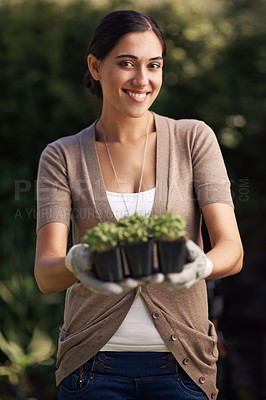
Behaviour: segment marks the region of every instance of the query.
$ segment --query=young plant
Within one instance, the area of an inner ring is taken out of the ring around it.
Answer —
[[[151,241],[149,241],[149,218],[146,216],[141,216],[136,213],[132,216],[125,217],[119,220],[118,225],[121,230],[120,232],[120,243],[124,248],[126,257],[131,275],[134,278],[138,278],[152,274],[153,266],[153,245]]]
[[[135,215],[125,217],[120,219],[117,224],[117,227],[120,228],[119,233],[119,241],[122,245],[131,244],[136,244],[140,243],[147,242],[149,238],[149,218],[146,216],[141,216],[137,213],[133,214]]]
[[[102,252],[110,250],[118,245],[119,236],[120,228],[116,224],[108,222],[103,222],[105,223],[100,223],[96,226],[86,232],[85,236],[83,238],[83,242],[89,245],[91,252]]]
[[[186,227],[186,222],[181,216],[169,211],[159,216],[154,216],[150,217],[150,224],[149,229],[150,233],[155,240],[164,241],[174,241],[185,237],[187,233],[185,229]]]
[[[157,241],[157,245],[160,271],[165,274],[181,272],[185,263],[186,257],[185,239],[186,233],[185,226],[186,228],[186,221],[180,216],[171,212],[167,212],[160,216],[155,216],[150,219],[150,231],[153,239]]]

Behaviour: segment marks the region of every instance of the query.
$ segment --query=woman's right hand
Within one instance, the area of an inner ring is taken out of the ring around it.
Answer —
[[[135,288],[140,285],[150,283],[161,283],[164,279],[162,274],[154,274],[137,280],[132,278],[127,278],[120,282],[108,282],[98,279],[93,270],[90,258],[90,250],[88,246],[80,244],[72,246],[66,256],[66,250],[68,238],[68,227],[62,223],[53,222],[46,224],[39,229],[37,236],[35,264],[35,277],[38,285],[41,291],[46,294],[55,293],[65,290],[74,284],[78,279],[88,288],[96,293],[108,295],[121,294]]]

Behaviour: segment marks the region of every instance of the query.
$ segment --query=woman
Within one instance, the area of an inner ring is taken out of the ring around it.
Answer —
[[[96,28],[88,50],[88,69],[86,83],[93,93],[102,98],[102,110],[100,119],[76,135],[60,139],[46,147],[41,157],[38,176],[38,214],[35,276],[41,291],[47,294],[67,289],[65,304],[64,323],[60,331],[56,378],[60,399],[164,399],[168,397],[179,399],[215,399],[218,392],[216,386],[216,368],[217,352],[215,331],[208,318],[205,278],[214,279],[231,275],[241,271],[243,252],[232,205],[229,181],[215,136],[211,129],[201,121],[189,120],[173,120],[148,111],[161,89],[163,63],[166,51],[164,39],[157,25],[149,16],[133,11],[117,11],[106,16]],[[89,261],[89,248],[79,244],[86,230],[103,221],[116,222],[120,217],[138,212],[144,214],[160,214],[168,210],[180,214],[186,221],[190,239],[186,246],[189,261],[181,274],[157,275],[138,280],[128,278],[120,283],[101,282],[93,273]],[[200,231],[201,217],[203,214],[213,249],[205,255],[201,249],[202,243]],[[72,223],[73,246],[66,255],[70,218]]]

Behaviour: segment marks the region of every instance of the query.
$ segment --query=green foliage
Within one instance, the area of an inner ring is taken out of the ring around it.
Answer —
[[[114,247],[121,244],[132,243],[136,243],[148,240],[148,227],[149,221],[148,217],[139,215],[137,213],[132,216],[126,217],[120,219],[117,224],[112,223],[108,222],[100,223],[93,228],[88,230],[83,238],[83,243],[87,243],[89,245],[92,252],[96,251],[100,252],[109,250]]]
[[[101,223],[93,228],[88,230],[83,238],[83,243],[87,243],[89,245],[92,252],[96,251],[100,252],[108,250],[118,245],[135,244],[148,241],[149,239],[164,240],[175,240],[185,236],[186,234],[185,228],[186,224],[185,220],[181,217],[171,212],[166,212],[165,214],[158,216],[142,216],[137,213],[131,216],[126,216],[120,219],[116,224],[108,222]]]
[[[182,238],[184,238],[187,233],[185,229],[186,227],[186,221],[180,216],[171,212],[167,212],[159,216],[155,216],[151,217],[150,222],[150,233],[153,238],[157,240],[166,241],[173,241]]]
[[[0,236],[1,252],[0,307],[1,311],[0,322],[0,399],[5,392],[5,388],[12,387],[16,400],[25,398],[26,393],[34,395],[39,391],[38,400],[53,398],[54,388],[53,366],[55,362],[58,333],[58,327],[62,320],[64,294],[55,294],[47,296],[41,294],[37,287],[33,274],[34,256],[34,237],[25,231],[19,220],[10,220],[10,224]],[[40,375],[36,382],[29,383],[29,375]],[[23,388],[23,384],[31,388]],[[42,385],[44,389],[41,394]],[[8,398],[13,399],[10,394]]]
[[[18,2],[15,6],[2,5],[0,12],[0,50],[1,66],[0,83],[1,87],[0,102],[0,115],[1,127],[0,134],[2,154],[0,158],[2,203],[5,212],[0,213],[0,222],[4,224],[16,215],[18,209],[21,209],[21,219],[25,224],[25,229],[28,230],[28,220],[26,211],[33,211],[35,207],[35,182],[39,157],[45,146],[60,137],[76,133],[96,119],[99,113],[99,105],[83,86],[83,76],[86,70],[85,53],[94,26],[103,13],[95,9],[91,9],[90,4],[82,1],[63,5],[59,2],[45,1],[33,1],[31,2]],[[22,189],[15,193],[16,188]]]
[[[119,239],[121,245],[130,244],[134,244],[142,242],[147,242],[149,237],[149,218],[146,216],[142,216],[136,213],[132,216],[127,216],[119,220],[117,226],[121,227]]]
[[[137,213],[134,214],[130,216],[126,216],[122,218],[121,217],[117,223],[118,226],[128,228],[126,227],[130,227],[133,225],[140,225],[144,227],[148,227],[149,225],[149,217],[145,215],[143,216]]]
[[[118,245],[118,241],[120,236],[119,229],[116,224],[108,222],[103,222],[105,223],[100,223],[96,226],[89,230],[88,229],[83,239],[83,243],[87,243],[89,245],[92,252],[96,251],[101,252],[109,250]]]
[[[51,339],[47,334],[36,327],[33,333],[26,351],[18,344],[15,337],[15,341],[7,340],[0,331],[0,349],[6,356],[9,362],[4,365],[0,366],[0,376],[7,376],[12,384],[19,384],[19,378],[25,375],[26,369],[29,367],[38,365],[51,359],[55,351],[54,345]]]

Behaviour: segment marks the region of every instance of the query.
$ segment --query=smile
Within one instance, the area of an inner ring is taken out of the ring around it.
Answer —
[[[139,101],[144,101],[146,99],[147,95],[150,92],[141,93],[133,92],[129,90],[123,89],[124,92],[133,99]]]
[[[146,97],[146,93],[136,93],[128,91],[127,94],[130,96],[135,97],[141,99],[145,98]]]

